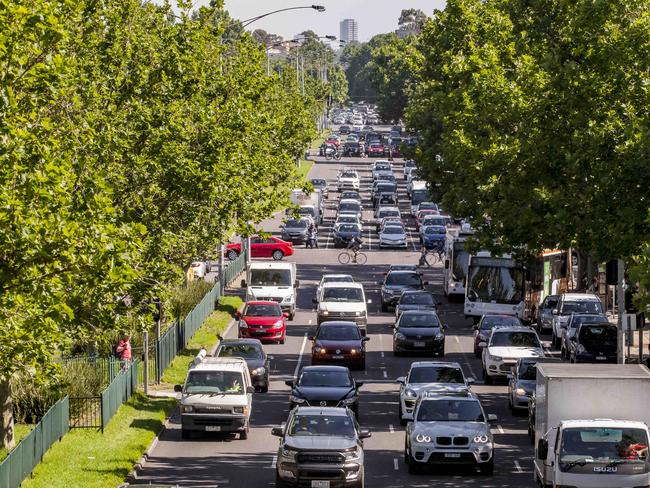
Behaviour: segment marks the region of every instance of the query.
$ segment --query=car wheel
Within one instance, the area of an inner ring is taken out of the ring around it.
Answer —
[[[231,261],[233,261],[239,256],[238,252],[234,250],[230,250],[227,254],[227,258]]]
[[[295,317],[295,312],[290,312],[288,319],[291,321],[293,321]]]
[[[272,256],[273,259],[276,260],[282,260],[284,256],[283,250],[282,252],[280,249],[273,251]]]
[[[279,344],[284,345],[286,341],[286,337],[283,337],[279,342]]]
[[[249,427],[250,426],[246,425],[245,429],[239,432],[239,436],[240,440],[246,440],[248,439]]]
[[[261,393],[267,393],[269,388],[268,382],[264,385],[266,386],[261,387],[260,390]]]
[[[479,465],[479,470],[481,474],[486,475],[493,475],[494,471],[494,454],[492,458],[489,462],[485,463]]]
[[[421,465],[416,461],[409,455],[408,469],[408,473],[414,475],[420,474],[422,472]]]
[[[474,352],[475,358],[479,359],[481,358],[481,354],[480,350],[475,350]]]

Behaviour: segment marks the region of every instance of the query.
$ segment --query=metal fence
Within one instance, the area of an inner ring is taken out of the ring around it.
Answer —
[[[101,425],[102,431],[121,405],[130,399],[137,388],[139,360],[135,360],[127,364],[125,368],[118,373],[108,386],[101,394]]]
[[[246,252],[243,252],[225,268],[224,273],[224,281],[227,287],[246,269]]]
[[[69,397],[70,409],[70,415],[69,424],[70,428],[87,428],[102,429],[102,412],[101,397],[97,396],[89,396],[87,397]]]
[[[40,462],[44,454],[54,442],[60,439],[69,429],[69,400],[67,396],[53,405],[29,434],[8,454],[7,458],[0,463],[0,486],[4,488],[18,488],[24,479],[28,477],[32,471]]]

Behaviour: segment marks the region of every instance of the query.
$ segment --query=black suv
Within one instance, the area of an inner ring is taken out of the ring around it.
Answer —
[[[348,368],[343,366],[307,366],[302,369],[297,381],[288,380],[284,383],[292,388],[290,396],[290,411],[297,406],[344,407],[350,408],[358,418],[359,408],[359,389],[364,382],[357,382],[352,376]]]
[[[233,357],[242,358],[246,361],[250,374],[252,383],[256,390],[265,393],[268,391],[269,385],[270,361],[265,352],[261,343],[258,339],[250,339],[246,338],[236,339],[226,339],[220,338],[221,342],[215,353],[215,357],[222,357],[226,358]]]
[[[306,486],[326,486],[333,488],[364,488],[364,455],[362,439],[370,437],[370,430],[360,429],[352,411],[346,408],[312,407],[296,407],[290,414],[286,424],[272,429],[272,434],[280,438],[276,466],[276,488],[282,488]]]
[[[410,290],[424,290],[424,286],[429,282],[423,282],[420,273],[413,271],[389,271],[381,285],[381,306],[382,312],[387,312],[391,306],[395,306],[398,302],[403,291]]]

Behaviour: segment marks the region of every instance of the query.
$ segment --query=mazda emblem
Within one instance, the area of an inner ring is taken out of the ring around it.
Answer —
[[[325,407],[327,404],[327,402],[325,401],[321,401],[320,404],[321,407]]]
[[[340,354],[341,352],[340,348],[339,350],[338,348],[336,351],[337,354]]]

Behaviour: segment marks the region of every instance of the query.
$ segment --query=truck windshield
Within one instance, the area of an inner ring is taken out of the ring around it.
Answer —
[[[356,434],[352,419],[346,415],[333,416],[317,415],[296,415],[291,422],[288,429],[289,436],[333,436],[355,438]]]
[[[441,421],[446,422],[450,421],[467,422],[484,422],[484,416],[478,401],[470,400],[434,400],[432,401],[425,401],[420,404],[417,415],[417,421]]]
[[[241,372],[229,371],[191,371],[186,380],[184,392],[187,394],[243,394],[243,378]]]
[[[492,338],[490,342],[490,347],[524,347],[541,348],[540,344],[535,334],[530,332],[493,332]]]
[[[430,200],[429,193],[430,192],[426,189],[417,189],[410,192],[412,193],[411,198],[411,203],[412,205],[416,205],[420,203],[425,202]]]
[[[291,286],[291,273],[289,269],[253,269],[251,271],[250,286]]]
[[[362,290],[359,288],[353,288],[334,287],[330,288],[325,288],[322,300],[324,302],[363,302],[364,300]]]
[[[464,384],[465,382],[462,371],[458,368],[448,367],[416,367],[411,370],[408,380],[408,384],[427,383],[443,383]]]
[[[643,464],[648,458],[648,440],[646,431],[635,428],[598,428],[583,427],[579,428],[568,428],[563,431],[560,452],[560,470],[568,471],[578,466],[583,467],[589,464],[600,463],[605,463],[609,466],[613,466],[628,464]],[[591,467],[587,471],[593,473],[595,468]],[[611,471],[621,473],[621,469]]]
[[[523,298],[523,290],[524,274],[521,268],[509,266],[472,265],[469,270],[467,298],[471,301],[491,302],[511,304],[515,304],[521,302]]]
[[[351,377],[347,371],[305,371],[301,376],[299,382],[299,386],[308,387],[352,387]]]
[[[601,301],[586,301],[567,302],[563,302],[561,314],[582,313],[601,314],[603,313]]]

